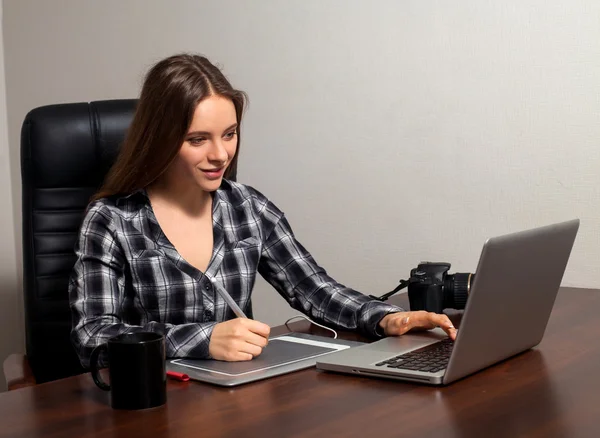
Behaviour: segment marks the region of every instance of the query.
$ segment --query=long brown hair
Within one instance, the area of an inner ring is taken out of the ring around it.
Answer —
[[[228,178],[236,169],[239,150],[239,133],[243,113],[247,100],[246,93],[234,89],[219,69],[203,56],[191,54],[178,54],[160,61],[152,67],[146,75],[134,116],[115,162],[109,171],[100,190],[93,196],[92,201],[114,195],[126,195],[146,187],[153,182],[164,172],[175,157],[183,143],[197,106],[203,99],[215,95],[230,99],[234,104],[238,126],[238,148],[223,177]]]

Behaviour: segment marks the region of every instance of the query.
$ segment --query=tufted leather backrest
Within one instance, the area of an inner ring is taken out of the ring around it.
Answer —
[[[71,320],[68,296],[68,282],[75,260],[74,247],[85,209],[92,195],[98,190],[115,158],[133,117],[137,100],[129,99],[50,105],[37,108],[28,113],[22,126],[21,143],[23,269],[27,357],[37,382],[41,383],[85,372],[70,341]],[[236,180],[235,171],[228,178]]]
[[[68,298],[68,279],[75,261],[74,246],[83,215],[90,198],[101,184],[115,157],[133,116],[137,100],[109,100],[93,102],[51,105],[34,109],[25,117],[21,134],[21,153],[24,291],[27,356],[36,380],[40,383],[84,372],[70,341],[71,319]]]

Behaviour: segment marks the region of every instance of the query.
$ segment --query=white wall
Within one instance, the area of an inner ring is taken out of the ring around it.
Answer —
[[[22,328],[22,306],[17,279],[17,267],[15,241],[15,231],[13,219],[11,176],[10,155],[15,152],[9,148],[7,121],[3,29],[3,12],[2,3],[0,3],[0,200],[3,206],[0,210],[0,361],[4,360],[9,354],[23,350],[24,332]],[[4,391],[6,387],[3,374],[0,377],[0,391]]]
[[[4,0],[4,36],[15,232],[20,237],[19,127],[28,109],[51,103],[136,96],[144,70],[156,60],[180,51],[197,51],[220,63],[234,84],[250,93],[251,105],[244,127],[239,179],[262,190],[286,212],[301,241],[338,280],[368,293],[384,293],[422,259],[447,260],[458,270],[474,270],[482,243],[490,236],[580,216],[583,224],[563,284],[572,286],[600,287],[600,152],[600,3],[595,0],[549,0],[501,2],[474,0],[455,2],[427,0],[383,1],[222,1],[64,0],[60,1]],[[257,317],[271,323],[280,323],[289,313],[284,303],[262,283],[257,287]]]

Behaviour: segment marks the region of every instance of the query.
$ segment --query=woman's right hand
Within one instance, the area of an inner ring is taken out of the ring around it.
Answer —
[[[209,353],[213,359],[227,361],[247,361],[261,354],[262,350],[267,344],[270,331],[270,327],[264,323],[254,320],[242,318],[238,318],[215,324],[209,344]]]

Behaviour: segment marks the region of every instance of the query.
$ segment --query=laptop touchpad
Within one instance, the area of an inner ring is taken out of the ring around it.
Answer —
[[[446,338],[448,336],[440,329],[430,331],[400,336],[393,336],[385,338],[377,342],[368,345],[369,349],[381,351],[386,351],[396,355],[419,348],[426,346]]]

